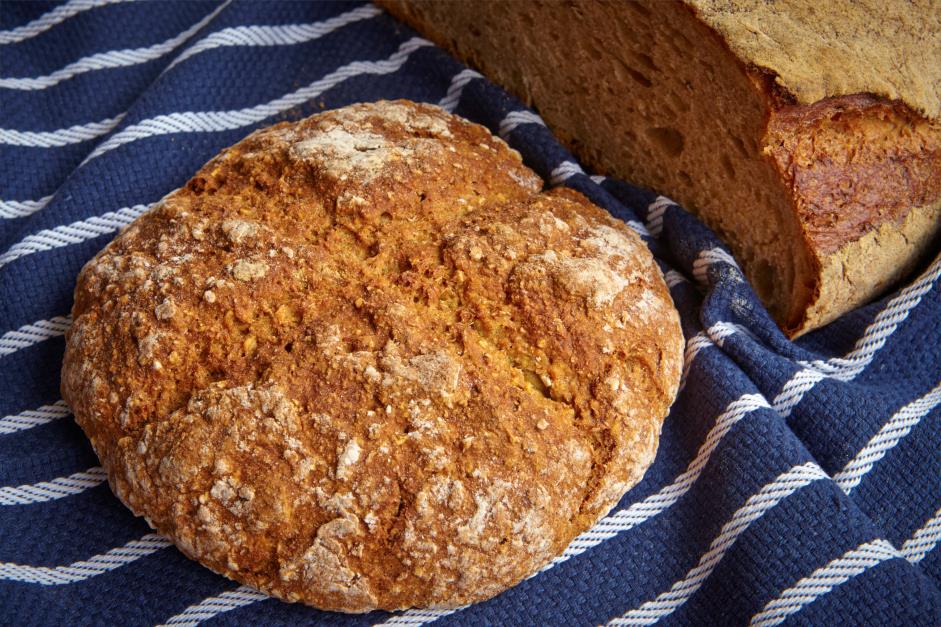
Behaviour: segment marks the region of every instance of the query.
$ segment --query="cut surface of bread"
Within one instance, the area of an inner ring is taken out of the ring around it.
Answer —
[[[695,2],[441,2],[382,0],[382,5],[535,107],[553,130],[592,170],[655,189],[695,212],[727,242],[757,293],[786,333],[796,337],[881,294],[933,250],[941,224],[941,126],[936,119],[940,70],[929,62],[941,36],[938,15],[929,15],[930,6],[823,8],[815,22],[811,3]],[[866,15],[896,21],[885,31],[895,37],[901,51],[881,45],[853,52],[878,37],[865,22]],[[896,64],[895,78],[880,80],[885,65]],[[927,43],[910,53],[916,39],[927,34]],[[833,57],[846,66],[846,73],[836,72]]]

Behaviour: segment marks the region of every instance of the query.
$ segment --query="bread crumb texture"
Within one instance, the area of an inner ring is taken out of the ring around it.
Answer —
[[[355,105],[257,131],[204,166],[191,181],[133,223],[83,269],[78,282],[63,371],[62,392],[101,459],[116,495],[187,554],[215,571],[288,601],[348,612],[421,606],[453,607],[491,597],[536,571],[606,512],[638,481],[654,457],[663,419],[677,391],[683,346],[679,320],[659,270],[645,245],[629,229],[570,189],[541,192],[542,182],[507,145],[484,129],[431,106],[400,101]]]

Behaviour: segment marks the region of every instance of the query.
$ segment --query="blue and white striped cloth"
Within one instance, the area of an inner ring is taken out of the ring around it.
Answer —
[[[63,5],[3,2],[0,6],[0,624],[193,624],[205,620],[247,624],[649,624],[940,624],[941,609],[941,259],[920,271],[904,289],[793,343],[781,335],[717,237],[671,201],[617,181],[587,176],[532,111],[369,4],[140,2],[73,0]],[[663,266],[688,337],[683,389],[666,423],[656,464],[613,511],[541,573],[491,601],[453,612],[423,611],[346,616],[278,602],[216,575],[187,559],[128,512],[110,493],[97,460],[59,396],[59,373],[75,278],[83,264],[150,204],[183,183],[210,157],[256,128],[346,104],[383,98],[407,98],[439,104],[499,132],[549,184],[573,186],[641,232]]]

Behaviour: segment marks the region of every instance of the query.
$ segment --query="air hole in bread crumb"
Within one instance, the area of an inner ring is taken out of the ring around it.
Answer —
[[[638,2],[634,1],[627,3],[627,7],[631,9],[641,16],[646,18],[650,17],[651,13],[649,9]]]
[[[731,161],[727,154],[723,154],[720,159],[720,161],[727,174],[733,181],[736,177],[736,172],[734,166]]]
[[[671,127],[651,127],[646,130],[647,137],[658,147],[670,156],[675,157],[681,154],[685,145],[685,139],[682,133]]]
[[[625,64],[624,67],[627,72],[636,82],[645,87],[649,88],[653,86],[653,82],[649,78],[639,71]]]
[[[659,71],[659,67],[658,67],[650,56],[644,53],[640,52],[634,52],[635,58],[643,65],[652,71]]]

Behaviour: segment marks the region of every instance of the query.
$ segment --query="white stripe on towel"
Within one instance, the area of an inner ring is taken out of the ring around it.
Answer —
[[[700,559],[698,565],[689,571],[686,576],[656,598],[610,621],[607,625],[646,625],[655,623],[677,610],[697,591],[741,535],[752,524],[790,495],[813,482],[828,478],[825,472],[813,462],[806,462],[783,473],[748,499],[744,505],[735,512],[729,521],[724,524],[720,533],[712,542],[709,549]]]
[[[713,324],[710,328],[700,332],[689,339],[684,354],[684,365],[681,377],[681,387],[685,386],[689,372],[696,357],[702,350],[711,346],[722,346],[726,338],[736,333],[752,334],[739,325],[721,321]]]
[[[780,624],[790,616],[854,577],[885,561],[902,557],[887,540],[877,539],[862,544],[814,571],[812,574],[800,580],[764,606],[763,610],[752,618],[749,624],[753,627],[769,627]]]
[[[826,378],[849,382],[865,370],[898,327],[934,286],[941,275],[941,256],[915,282],[901,291],[895,298],[891,299],[856,342],[853,350],[844,356],[810,362],[800,362],[803,366],[784,384],[772,403],[776,411],[784,417],[789,416],[792,410],[815,385]],[[688,357],[683,369],[688,372],[692,361],[701,349],[711,345],[701,337],[697,341],[697,347]],[[658,222],[652,223],[648,216],[648,229],[656,236],[660,227]],[[668,207],[671,201],[665,198],[660,207]],[[735,332],[743,331],[744,327],[735,324]]]
[[[223,47],[258,47],[291,45],[309,42],[322,37],[350,24],[380,15],[382,11],[373,5],[365,5],[323,21],[303,24],[270,25],[251,25],[228,28],[212,33],[196,42],[172,61],[164,71],[165,73],[180,63],[205,51]]]
[[[39,584],[48,586],[69,584],[85,580],[126,565],[169,546],[170,542],[161,536],[154,534],[147,534],[139,539],[84,560],[57,567],[34,566],[0,562],[0,580]]]
[[[663,217],[667,209],[671,206],[677,205],[674,201],[664,196],[658,196],[655,200],[648,205],[648,213],[646,219],[648,229],[656,238],[661,235],[663,223]]]
[[[839,472],[832,478],[846,494],[851,494],[870,470],[892,449],[927,415],[941,402],[941,382],[929,392],[899,409],[869,441],[863,449]]]
[[[21,257],[78,243],[114,232],[126,226],[152,206],[141,204],[81,220],[65,225],[43,230],[28,236],[8,249],[4,254],[0,255],[0,268]]]
[[[217,595],[209,597],[198,603],[190,606],[181,613],[172,617],[156,627],[193,627],[222,613],[261,601],[269,598],[266,594],[244,585],[232,590]]]
[[[147,138],[180,133],[204,133],[238,129],[251,125],[306,102],[345,81],[351,78],[364,75],[385,75],[398,71],[414,51],[432,44],[426,40],[417,37],[404,42],[397,51],[384,60],[376,61],[355,61],[341,67],[320,79],[302,88],[284,95],[270,102],[239,110],[220,111],[182,112],[167,114],[144,120],[122,129],[98,145],[83,162],[84,164],[123,145]]]
[[[126,1],[124,0],[73,0],[59,6],[27,24],[10,30],[0,31],[0,44],[18,43],[46,31],[56,25],[82,12],[106,5]]]
[[[941,538],[941,508],[934,513],[934,515],[923,526],[914,533],[912,537],[905,541],[900,550],[905,559],[914,564],[919,562],[933,550],[936,548]]]
[[[483,76],[474,70],[464,69],[453,77],[445,96],[438,102],[439,106],[452,113],[456,108],[459,102],[464,89],[468,83]]]
[[[105,481],[106,475],[102,467],[93,467],[85,471],[43,482],[13,487],[0,487],[0,506],[27,505],[55,500],[80,493],[97,486]]]
[[[40,320],[23,326],[15,330],[9,331],[0,336],[0,357],[8,355],[22,349],[64,334],[71,325],[73,319],[69,316],[57,316],[47,320]]]
[[[109,132],[117,126],[126,114],[122,113],[117,116],[96,122],[76,125],[54,131],[25,131],[0,128],[0,144],[27,147],[37,147],[42,148],[59,147],[84,142],[96,138]]]
[[[941,274],[941,256],[916,281],[904,289],[886,305],[856,342],[853,350],[843,357],[807,362],[801,362],[804,368],[796,373],[783,387],[772,403],[780,414],[785,417],[789,416],[792,410],[817,383],[828,377],[846,382],[852,380],[865,370],[885,344],[888,339],[907,318],[921,300],[934,286]]]
[[[514,130],[521,125],[534,124],[545,127],[546,126],[541,117],[534,113],[526,110],[509,112],[499,126],[498,134],[504,139]]]
[[[728,252],[721,248],[716,247],[701,251],[692,265],[692,273],[699,283],[704,286],[708,285],[708,279],[707,270],[714,265],[723,264],[727,264],[736,270],[740,278],[741,272],[735,260]]]
[[[219,14],[232,0],[228,0],[178,35],[163,42],[151,46],[132,49],[113,50],[94,54],[80,59],[46,75],[35,77],[12,77],[0,78],[0,88],[20,90],[36,90],[45,89],[84,73],[105,69],[133,66],[157,59],[171,52],[184,43]]]
[[[53,196],[50,195],[36,200],[0,200],[0,218],[5,219],[10,219],[26,217],[40,210],[46,206]]]
[[[563,161],[549,174],[549,185],[556,186],[560,185],[573,176],[577,174],[585,174],[585,173],[581,166],[575,162],[571,161]]]
[[[667,271],[664,275],[665,280],[669,288],[673,288],[680,284],[687,283],[688,281],[686,277],[679,272],[671,269]]]
[[[0,418],[0,434],[8,434],[32,428],[70,415],[71,411],[64,400],[60,400],[51,405],[45,405],[33,410],[26,410],[17,414],[8,415]]]

